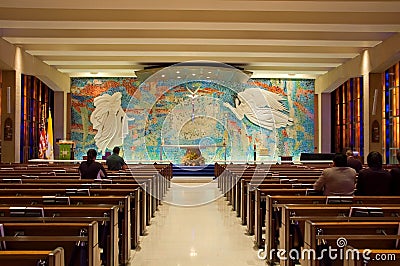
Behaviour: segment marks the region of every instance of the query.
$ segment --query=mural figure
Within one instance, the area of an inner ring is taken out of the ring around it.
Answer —
[[[225,101],[224,106],[228,107],[235,115],[241,121],[245,116],[254,124],[272,131],[275,128],[283,128],[287,126],[293,125],[293,119],[288,116],[285,112],[289,112],[280,102],[285,99],[281,96],[272,92],[258,88],[250,88],[240,92],[239,92],[235,101],[235,108]]]
[[[90,121],[93,125],[93,129],[98,130],[94,138],[96,145],[98,148],[99,152],[105,151],[107,148],[112,149],[116,146],[120,146],[123,145],[124,138],[128,133],[128,118],[121,106],[121,102],[122,94],[119,92],[117,92],[112,95],[106,94],[94,98],[94,103],[95,109],[92,113],[90,117]]]

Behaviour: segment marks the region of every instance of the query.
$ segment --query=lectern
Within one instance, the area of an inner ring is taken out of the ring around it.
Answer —
[[[62,160],[73,160],[74,158],[74,142],[70,140],[60,140],[60,141],[56,143],[59,145],[59,159]]]

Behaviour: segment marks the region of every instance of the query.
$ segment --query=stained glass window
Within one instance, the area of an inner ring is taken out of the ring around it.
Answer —
[[[385,151],[384,156],[386,163],[393,164],[397,164],[398,162],[396,157],[396,153],[400,147],[400,110],[400,92],[399,88],[400,82],[399,83],[400,75],[400,63],[398,63],[385,71],[384,84],[383,111],[383,123],[382,132],[384,137],[383,146]]]
[[[333,152],[344,152],[348,149],[358,151],[360,156],[364,155],[363,146],[363,103],[363,81],[362,77],[357,77],[349,80],[343,84],[332,93],[332,102],[334,110],[333,115],[333,135],[332,142]]]
[[[47,119],[49,108],[53,110],[54,95],[52,90],[36,77],[27,75],[22,75],[21,78],[21,133],[21,145],[20,154],[21,162],[26,163],[29,159],[38,158],[39,144],[39,139],[40,135],[39,133],[42,114],[42,110],[46,110],[46,114],[44,114]]]

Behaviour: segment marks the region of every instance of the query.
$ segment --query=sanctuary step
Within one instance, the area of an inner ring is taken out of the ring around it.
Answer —
[[[212,176],[176,176],[171,179],[171,183],[185,183],[198,184],[196,185],[203,184],[214,183],[216,182],[213,178]]]
[[[214,177],[214,165],[212,164],[207,164],[209,165],[195,166],[173,165],[173,176],[210,176]]]

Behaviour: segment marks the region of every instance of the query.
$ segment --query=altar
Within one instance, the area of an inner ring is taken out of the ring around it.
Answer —
[[[176,148],[185,149],[186,151],[184,155],[181,159],[181,163],[182,165],[191,166],[196,166],[205,165],[206,163],[201,151],[202,149],[211,148],[225,148],[224,152],[225,154],[225,161],[226,159],[226,146],[225,144],[221,145],[204,145],[200,144],[196,145],[166,144],[160,146],[160,160],[163,160],[163,153],[166,148]]]

